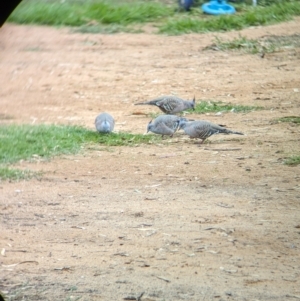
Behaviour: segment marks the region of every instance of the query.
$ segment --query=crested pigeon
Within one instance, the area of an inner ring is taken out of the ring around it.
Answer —
[[[165,135],[169,135],[171,138],[176,131],[177,131],[180,121],[183,120],[181,121],[187,120],[186,118],[178,117],[174,115],[160,115],[155,119],[150,121],[147,127],[147,132],[151,131],[151,132],[162,135],[162,137]]]
[[[95,120],[95,125],[98,132],[103,133],[110,133],[113,131],[115,122],[113,117],[109,114],[105,112],[98,115]]]
[[[200,145],[201,144],[209,137],[215,134],[223,133],[224,134],[233,134],[244,135],[243,133],[229,130],[222,126],[204,120],[192,121],[181,120],[179,123],[179,130],[183,129],[185,133],[186,134],[190,136],[190,138],[197,138],[201,139]]]
[[[174,96],[162,96],[157,98],[150,101],[138,103],[134,104],[137,105],[153,105],[157,106],[160,110],[167,114],[176,114],[188,109],[195,109],[195,96],[192,101],[184,100],[178,97]]]

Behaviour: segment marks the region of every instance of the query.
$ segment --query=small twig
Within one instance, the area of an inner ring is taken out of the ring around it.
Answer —
[[[233,205],[229,205],[224,203],[216,203],[216,205],[221,207],[228,208],[233,208],[234,206]]]
[[[156,276],[157,278],[162,280],[166,282],[170,282],[171,281],[161,276]]]
[[[64,271],[68,271],[73,270],[69,267],[65,266],[66,267],[58,268],[54,268],[54,270]]]
[[[215,151],[236,151],[241,150],[241,148],[237,148],[227,149],[219,149],[215,148],[217,149],[204,148],[204,150]]]
[[[145,292],[142,292],[138,297],[132,296],[128,296],[123,298],[123,300],[132,300],[141,301],[141,297],[143,296]]]
[[[20,264],[31,263],[33,263],[37,265],[40,264],[36,261],[23,261],[18,263],[7,265],[3,265],[2,263],[2,267],[6,268],[10,268],[16,266]]]
[[[117,256],[123,256],[128,257],[129,255],[130,254],[123,252],[119,252],[121,253],[116,253],[112,255]]]

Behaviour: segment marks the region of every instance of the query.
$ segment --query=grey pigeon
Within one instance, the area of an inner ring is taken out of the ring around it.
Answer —
[[[201,139],[200,145],[201,144],[209,137],[215,134],[223,133],[224,134],[233,134],[244,135],[243,133],[229,130],[224,127],[220,125],[215,124],[208,121],[203,120],[195,121],[191,121],[181,120],[179,124],[179,130],[183,129],[185,133],[186,134],[190,136],[190,138],[197,138]]]
[[[186,118],[178,117],[174,115],[160,115],[155,119],[150,121],[147,127],[147,132],[151,131],[151,132],[162,135],[162,137],[165,135],[169,135],[171,138],[173,135],[177,130],[181,121],[187,121],[187,119]]]
[[[188,109],[195,109],[195,96],[192,101],[184,100],[178,97],[174,96],[162,96],[157,98],[150,101],[139,103],[134,104],[137,105],[153,105],[157,106],[160,110],[167,114],[176,114]]]
[[[98,115],[95,120],[95,125],[98,132],[103,133],[110,133],[113,131],[115,122],[113,117],[109,114],[105,112]]]

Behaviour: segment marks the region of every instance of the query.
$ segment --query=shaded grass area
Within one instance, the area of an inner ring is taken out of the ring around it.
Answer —
[[[16,179],[27,178],[34,175],[30,172],[11,169],[8,166],[21,160],[27,160],[31,161],[50,158],[62,154],[74,154],[79,152],[87,144],[99,144],[109,146],[135,146],[144,143],[150,143],[158,140],[158,136],[124,133],[100,134],[94,131],[79,127],[71,126],[37,125],[36,126],[30,125],[2,125],[0,128],[0,179]]]
[[[136,30],[132,27],[128,29],[128,25],[144,24],[148,22],[152,22],[154,26],[158,28],[159,33],[172,35],[196,32],[201,33],[211,31],[219,31],[238,30],[246,27],[271,24],[289,20],[294,16],[300,15],[300,8],[299,1],[294,0],[286,1],[273,1],[273,5],[254,7],[250,5],[233,3],[232,5],[236,6],[238,12],[234,15],[213,16],[204,14],[200,8],[200,3],[189,12],[178,12],[178,8],[177,1],[172,2],[156,1],[127,0],[115,1],[84,1],[76,0],[54,1],[23,0],[16,10],[12,13],[8,20],[14,22],[24,24],[38,24],[62,26],[84,27],[79,29],[80,32],[97,33],[95,32],[110,33],[123,31],[140,32],[141,28]]]
[[[245,113],[257,110],[259,110],[263,109],[263,107],[255,106],[247,106],[220,102],[210,101],[201,101],[196,105],[194,113],[203,114],[203,113],[216,112],[228,112]]]

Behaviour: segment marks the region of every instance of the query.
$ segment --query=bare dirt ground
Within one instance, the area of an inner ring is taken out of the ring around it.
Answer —
[[[55,158],[50,161],[20,162],[18,167],[44,172],[40,180],[0,183],[0,249],[0,290],[11,300],[208,300],[300,300],[300,167],[290,167],[283,164],[284,158],[299,153],[299,126],[287,123],[274,123],[275,118],[300,114],[300,48],[286,48],[265,56],[207,50],[203,49],[214,41],[215,34],[189,35],[171,37],[148,34],[82,35],[65,29],[7,24],[0,29],[1,80],[0,101],[1,123],[50,123],[79,124],[93,129],[95,116],[102,111],[110,112],[117,121],[115,130],[136,133],[144,133],[150,118],[136,113],[160,112],[156,107],[136,107],[133,103],[166,94],[174,94],[190,99],[195,95],[197,100],[218,100],[235,104],[263,106],[264,110],[243,114],[232,113],[200,115],[190,114],[190,118],[210,120],[244,132],[245,136],[215,136],[200,147],[180,133],[157,144],[128,147],[106,147],[86,148],[80,155]],[[215,35],[228,40],[241,34],[250,38],[259,38],[268,35],[285,35],[299,34],[300,18],[287,23]]]

